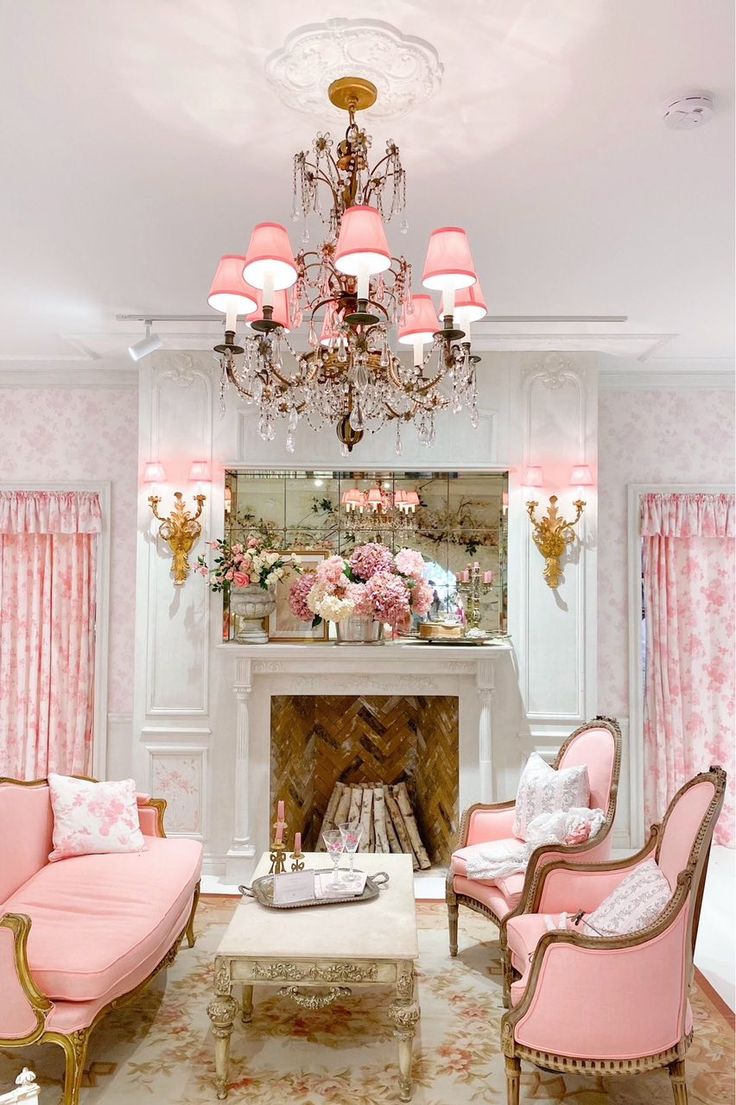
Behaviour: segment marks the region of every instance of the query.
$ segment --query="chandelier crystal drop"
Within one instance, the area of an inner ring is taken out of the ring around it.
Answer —
[[[294,257],[286,228],[272,221],[255,225],[246,255],[226,255],[219,263],[207,301],[225,316],[225,340],[217,345],[224,385],[230,384],[245,401],[259,407],[259,431],[263,440],[274,440],[277,422],[285,421],[287,451],[294,452],[297,428],[304,423],[316,432],[332,424],[346,454],[366,435],[394,422],[396,455],[402,448],[401,423],[414,422],[420,442],[430,447],[434,441],[436,412],[470,410],[471,425],[478,425],[476,368],[479,358],[471,353],[470,325],[485,315],[486,309],[465,230],[446,226],[432,232],[423,273],[424,287],[441,295],[441,323],[430,294],[413,295],[411,264],[391,253],[384,225],[397,215],[405,233],[406,176],[397,146],[391,139],[370,167],[371,137],[356,123],[355,114],[376,102],[376,88],[363,78],[347,77],[333,82],[328,90],[331,102],[349,113],[345,136],[335,143],[328,133],[318,133],[310,148],[294,157],[292,219],[304,221],[303,249]],[[310,217],[317,216],[325,226],[326,237],[318,248],[308,250]],[[391,333],[413,353],[403,359],[391,348]],[[299,349],[294,331],[306,327],[308,349]],[[238,344],[237,317],[243,317],[248,331]]]

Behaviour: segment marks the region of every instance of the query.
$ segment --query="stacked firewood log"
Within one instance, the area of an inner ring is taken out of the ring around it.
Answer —
[[[321,832],[336,828],[343,823],[360,823],[363,829],[359,852],[406,853],[411,855],[414,869],[427,869],[432,865],[421,838],[405,781],[394,785],[370,784],[349,785],[338,782],[335,786],[327,807],[320,834],[318,850],[324,850]]]

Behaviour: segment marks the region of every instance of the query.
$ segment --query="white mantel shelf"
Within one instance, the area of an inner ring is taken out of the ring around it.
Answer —
[[[240,881],[249,876],[254,858],[267,844],[262,831],[268,820],[268,762],[270,758],[270,699],[274,695],[456,695],[459,701],[460,805],[494,800],[494,698],[500,688],[506,698],[510,687],[517,687],[514,647],[506,641],[497,645],[423,645],[393,641],[382,645],[340,645],[328,642],[248,644],[229,642],[216,646],[221,655],[233,657],[228,679],[236,696],[236,755],[234,767],[234,833],[227,857],[227,882]],[[261,771],[258,784],[253,772]]]

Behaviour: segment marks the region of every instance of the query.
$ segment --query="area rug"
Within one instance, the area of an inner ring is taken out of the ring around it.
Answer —
[[[397,1051],[386,1016],[391,993],[372,989],[322,1011],[304,1011],[276,996],[275,988],[256,988],[253,1023],[246,1028],[237,1023],[232,1040],[230,1105],[393,1105],[397,1100]],[[211,993],[213,953],[236,904],[232,899],[207,899],[199,904],[196,949],[182,948],[173,967],[161,974],[135,1002],[109,1015],[92,1036],[80,1105],[203,1105],[217,1101],[213,1086],[213,1042],[205,1010]],[[493,972],[495,928],[477,916],[462,911],[460,953],[456,960],[449,959],[444,904],[418,904],[420,936],[419,993],[422,1015],[414,1052],[414,1105],[505,1105],[507,1095],[498,1038],[502,1008],[500,975]],[[662,1071],[634,1077],[563,1076],[523,1066],[520,1101],[540,1105],[672,1105],[668,1075]],[[696,1037],[687,1059],[691,1105],[733,1105],[734,1043],[730,1026],[708,997],[697,988],[692,997]],[[58,1105],[62,1074],[62,1051],[50,1046],[0,1050],[0,1092],[10,1088],[23,1064],[35,1070],[42,1086],[41,1105]],[[345,923],[350,924],[350,909],[345,909]]]

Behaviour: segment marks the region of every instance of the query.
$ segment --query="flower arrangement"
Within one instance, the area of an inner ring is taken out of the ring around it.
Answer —
[[[357,547],[348,560],[338,555],[332,556],[320,563],[315,571],[302,574],[290,587],[289,606],[295,617],[318,626],[323,619],[338,623],[347,618],[365,616],[389,624],[396,629],[406,622],[412,613],[422,616],[428,612],[433,598],[432,589],[424,578],[425,561],[419,552],[406,548],[401,550],[394,556],[388,548],[378,543],[370,543]]]
[[[229,587],[243,588],[256,584],[265,590],[272,589],[287,571],[300,571],[297,557],[272,548],[268,538],[261,535],[251,535],[242,543],[230,543],[222,539],[209,542],[209,548],[215,551],[214,564],[210,569],[204,556],[200,556],[195,571],[204,577],[213,592],[222,591]]]

